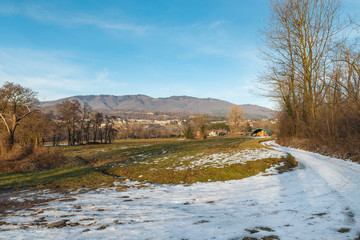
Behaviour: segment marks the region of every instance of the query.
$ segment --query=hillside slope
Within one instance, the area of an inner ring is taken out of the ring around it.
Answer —
[[[93,109],[97,111],[137,111],[160,112],[170,112],[195,113],[221,115],[226,115],[232,103],[222,100],[210,98],[198,98],[186,96],[174,96],[166,98],[154,98],[144,95],[127,95],[123,96],[103,95],[88,95],[86,96],[75,96],[58,100],[45,102],[42,103],[42,107],[47,108],[53,108],[58,103],[66,99],[77,99],[80,103],[89,105]],[[275,116],[275,111],[264,107],[248,104],[240,105],[244,110],[244,117],[249,119],[272,118]]]

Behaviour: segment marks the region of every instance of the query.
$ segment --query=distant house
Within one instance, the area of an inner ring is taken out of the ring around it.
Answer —
[[[221,129],[217,130],[212,130],[207,134],[210,136],[223,136],[228,134],[228,131],[225,129]]]
[[[216,131],[211,131],[209,134],[209,136],[217,136],[217,135]]]
[[[259,128],[255,129],[251,134],[252,137],[264,137],[271,136],[272,134],[270,130]]]

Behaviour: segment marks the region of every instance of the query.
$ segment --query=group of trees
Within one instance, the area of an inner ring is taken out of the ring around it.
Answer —
[[[207,117],[203,115],[195,115],[197,116],[192,116],[188,118],[182,128],[182,133],[186,139],[193,139],[197,137],[201,139],[206,139],[208,134],[207,135],[207,131],[210,125],[210,121],[209,121],[208,117]]]
[[[271,7],[272,11],[268,27],[263,31],[264,43],[263,56],[268,65],[268,71],[262,75],[261,82],[268,92],[268,96],[273,97],[279,104],[281,112],[279,119],[279,132],[281,137],[292,137],[310,139],[314,142],[333,147],[348,144],[350,148],[359,143],[360,137],[360,52],[358,39],[346,37],[355,25],[346,22],[341,14],[342,1],[334,0],[271,0]]]
[[[58,115],[57,124],[60,128],[64,129],[67,135],[68,145],[87,144],[92,143],[96,143],[98,140],[102,143],[110,143],[116,137],[117,131],[114,127],[114,123],[115,117],[113,116],[104,115],[103,113],[93,112],[91,108],[86,104],[82,106],[76,98],[72,100],[65,100],[60,103],[56,104],[56,110]],[[52,139],[59,139],[59,136],[54,135]],[[53,140],[54,144],[57,143]]]
[[[23,146],[32,146],[36,148],[45,141],[52,141],[54,145],[67,138],[68,145],[95,143],[99,141],[102,143],[110,143],[115,138],[117,131],[114,127],[114,117],[105,115],[101,113],[93,112],[90,107],[86,105],[82,106],[78,100],[66,100],[56,105],[56,114],[52,113],[43,113],[37,106],[39,101],[36,97],[36,93],[30,89],[14,83],[6,82],[0,89],[0,156],[9,153],[13,149],[15,142],[19,142]]]

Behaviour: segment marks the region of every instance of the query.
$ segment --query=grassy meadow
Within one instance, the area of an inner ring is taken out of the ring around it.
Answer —
[[[48,188],[61,191],[70,189],[107,187],[114,186],[112,183],[131,180],[156,183],[189,184],[197,182],[222,181],[244,178],[258,174],[273,166],[277,166],[279,172],[287,171],[297,165],[296,160],[289,156],[278,158],[266,158],[238,163],[233,161],[247,154],[260,156],[269,149],[259,144],[259,140],[250,140],[243,138],[211,138],[206,140],[160,139],[138,140],[123,140],[110,144],[101,144],[74,146],[60,146],[53,149],[63,156],[66,163],[65,167],[46,171],[30,173],[0,173],[0,190],[31,188]],[[120,189],[125,186],[117,185]],[[235,159],[230,163],[228,159]]]

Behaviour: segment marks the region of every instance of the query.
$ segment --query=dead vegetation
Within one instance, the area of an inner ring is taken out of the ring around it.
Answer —
[[[318,153],[325,155],[343,159],[348,159],[352,161],[359,162],[360,164],[360,140],[359,142],[355,140],[348,139],[348,141],[344,140],[334,145],[330,144],[326,141],[322,141],[317,139],[300,138],[290,137],[277,138],[276,142],[281,145],[291,147],[297,148]]]
[[[0,161],[0,172],[7,173],[19,173],[38,172],[40,171],[54,169],[65,165],[66,161],[63,155],[51,149],[44,147],[39,147],[34,149],[31,147],[24,147],[19,145],[15,145],[13,149],[5,154]]]

